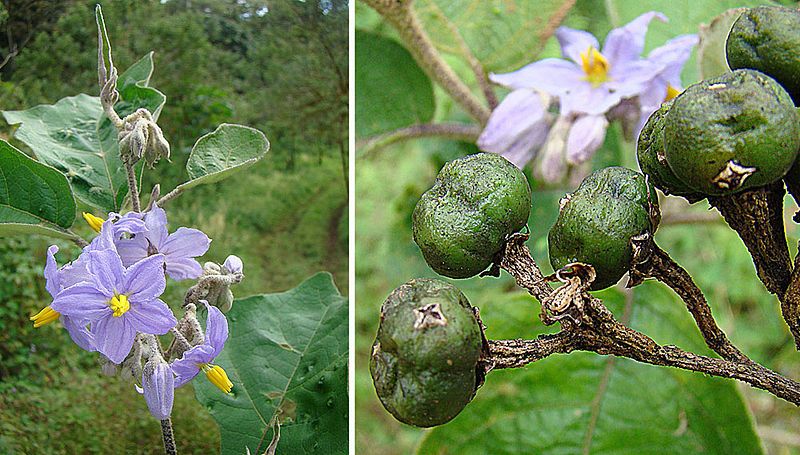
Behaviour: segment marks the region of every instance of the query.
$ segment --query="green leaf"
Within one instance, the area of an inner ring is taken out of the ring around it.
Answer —
[[[72,226],[75,218],[76,204],[69,183],[63,174],[50,167],[35,161],[5,141],[0,140],[0,234],[25,233],[36,233],[65,238],[72,238],[61,230]]]
[[[704,79],[718,76],[730,71],[727,61],[726,52],[725,48],[727,37],[735,21],[746,8],[734,8],[723,13],[717,16],[707,25],[701,25],[699,35],[700,40],[698,46],[697,57],[699,64],[700,77]]]
[[[128,190],[126,172],[119,156],[116,130],[104,114],[98,97],[81,94],[62,99],[53,105],[40,105],[24,111],[2,111],[8,124],[21,124],[16,133],[16,138],[28,145],[38,160],[56,168],[66,174],[71,183],[76,196],[81,200],[104,211],[119,211]],[[152,52],[121,75],[117,85],[121,96],[115,110],[123,117],[141,107],[156,113],[160,112],[165,100],[164,95],[154,89],[146,87],[152,68]]]
[[[431,81],[419,67],[406,49],[394,40],[370,32],[356,31],[356,77],[356,133],[360,138],[386,132],[418,123],[428,122],[432,119],[435,107],[434,96]]]
[[[271,145],[265,135],[259,130],[245,126],[233,124],[220,124],[216,130],[199,138],[193,147],[186,165],[187,171],[191,180],[178,186],[177,190],[185,190],[203,184],[215,183],[254,164],[264,157]]]
[[[631,360],[580,352],[550,357],[522,369],[492,372],[472,403],[453,421],[426,434],[418,453],[459,454],[488,453],[651,453],[658,448],[669,448],[669,453],[742,454],[761,454],[762,450],[747,409],[733,381],[681,370],[640,364]],[[662,344],[675,344],[699,353],[708,353],[681,301],[661,284],[650,282],[634,289],[633,299],[626,303],[623,295],[615,289],[599,294],[619,318],[630,313],[630,325],[646,333]],[[495,317],[482,311],[491,338],[510,338],[520,336],[512,327],[519,327],[518,316],[496,315],[508,307],[494,308]],[[521,297],[518,308],[531,312]]]
[[[207,407],[219,425],[221,434],[221,454],[242,455],[248,447],[251,454],[263,453],[271,439],[270,422],[277,418],[281,423],[278,453],[346,453],[348,437],[347,353],[348,349],[348,305],[335,286],[329,273],[323,272],[312,276],[297,287],[284,293],[260,295],[237,300],[228,314],[230,336],[222,353],[215,362],[224,368],[234,385],[231,394],[226,396],[202,377],[196,378],[194,384],[198,400]]]
[[[465,56],[462,41],[488,71],[512,71],[535,60],[560,23],[559,19],[570,2],[564,0],[420,0],[415,3],[415,7],[422,20],[424,27],[439,50],[456,55]]]

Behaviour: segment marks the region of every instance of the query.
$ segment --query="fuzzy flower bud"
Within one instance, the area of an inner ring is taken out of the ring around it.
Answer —
[[[139,109],[123,119],[123,125],[118,134],[121,158],[128,164],[134,164],[143,158],[150,168],[161,158],[170,159],[170,145],[164,137],[163,132],[153,119],[152,114],[145,109]]]
[[[163,359],[154,357],[145,364],[142,376],[142,392],[151,414],[158,420],[164,420],[169,418],[172,410],[174,398],[174,387],[175,377],[171,368]]]

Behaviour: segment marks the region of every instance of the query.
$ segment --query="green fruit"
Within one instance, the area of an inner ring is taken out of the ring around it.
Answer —
[[[779,82],[791,96],[796,104],[800,106],[800,10],[781,7],[758,7],[747,10],[741,14],[734,24],[727,38],[726,51],[728,64],[733,69],[748,68],[758,70],[770,76]]]
[[[377,393],[384,407],[398,420],[411,425],[426,427],[444,424],[452,419],[471,401],[479,384],[477,369],[482,350],[482,333],[478,321],[468,300],[457,288],[443,281],[431,279],[416,279],[403,284],[390,294],[381,309],[381,320],[370,361],[370,370]]]
[[[454,160],[446,164],[440,171],[432,188],[423,194],[413,213],[413,237],[429,266],[439,274],[453,278],[469,278],[486,269],[503,246],[507,236],[522,229],[526,225],[531,207],[531,191],[525,175],[516,167],[504,158],[493,153],[479,153]]]
[[[587,263],[594,267],[597,275],[591,289],[600,290],[615,284],[630,269],[632,258],[631,238],[646,232],[654,233],[658,223],[658,204],[655,189],[646,182],[644,175],[622,167],[609,167],[594,172],[583,181],[576,191],[562,199],[560,212],[556,222],[549,232],[548,240],[550,261],[553,269],[557,270],[573,262]]]
[[[738,70],[691,86],[675,99],[665,118],[664,141],[666,160],[675,175],[693,190],[704,195],[728,195],[750,188],[760,187],[781,179],[792,165],[800,147],[800,117],[786,91],[772,78],[754,70]]]
[[[672,101],[665,103],[649,117],[639,136],[637,144],[637,157],[641,172],[648,176],[650,183],[662,190],[665,194],[683,196],[692,203],[704,198],[695,192],[679,179],[669,167],[666,160],[664,145],[664,119],[669,109],[672,105]]]

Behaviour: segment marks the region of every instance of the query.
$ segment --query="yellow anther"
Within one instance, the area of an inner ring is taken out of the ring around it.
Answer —
[[[580,53],[582,69],[586,75],[585,80],[589,81],[595,87],[609,80],[608,76],[609,66],[607,59],[598,51],[594,47],[590,47],[585,51]]]
[[[37,328],[47,324],[56,320],[60,317],[60,313],[59,313],[54,310],[49,306],[47,306],[35,315],[29,318],[34,323],[34,327]]]
[[[665,96],[664,102],[670,101],[671,100],[678,96],[681,92],[681,91],[670,84],[667,85],[667,89],[666,98]]]
[[[102,225],[104,221],[102,218],[98,217],[86,212],[82,212],[83,217],[89,226],[96,232],[100,232]]]
[[[112,309],[114,317],[120,317],[130,309],[130,304],[127,295],[114,293],[115,294],[108,303],[109,307]]]
[[[207,363],[202,365],[202,369],[205,373],[209,381],[225,393],[230,393],[234,384],[229,379],[225,371],[220,366]]]

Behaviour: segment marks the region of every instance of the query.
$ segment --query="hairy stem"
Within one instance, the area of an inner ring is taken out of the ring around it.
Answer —
[[[359,154],[363,156],[377,151],[397,142],[403,141],[416,138],[429,137],[438,137],[470,142],[474,142],[480,134],[481,130],[479,126],[459,123],[430,123],[426,124],[419,124],[399,129],[366,139],[356,146],[359,148]]]
[[[362,0],[385,18],[389,23],[395,27],[412,55],[423,70],[434,80],[475,119],[482,125],[486,124],[491,112],[484,106],[480,102],[455,72],[442,58],[422,26],[418,17],[413,8],[413,1],[395,0]]]
[[[135,212],[139,212],[141,211],[137,180],[136,179],[134,165],[126,162],[125,165],[127,173],[127,177],[129,189],[130,196],[132,204],[132,210]]]
[[[165,454],[170,455],[177,455],[177,449],[174,437],[171,419],[167,418],[167,419],[161,421],[161,427],[162,437],[164,445]]]
[[[708,346],[723,358],[732,361],[747,363],[753,362],[731,343],[714,318],[710,307],[702,292],[687,271],[671,259],[667,253],[655,244],[649,235],[639,241],[635,239],[632,243],[634,254],[634,265],[630,271],[631,281],[629,286],[638,284],[645,278],[654,278],[670,287],[686,304]]]
[[[156,204],[161,207],[166,203],[177,197],[183,193],[183,188],[177,187],[168,193],[157,200]]]
[[[632,329],[617,321],[603,303],[586,292],[593,278],[593,273],[582,276],[576,274],[565,281],[565,285],[553,292],[523,242],[529,237],[520,233],[510,237],[496,261],[497,265],[512,275],[518,284],[542,302],[545,321],[561,321],[562,331],[552,335],[543,335],[533,340],[489,340],[489,353],[483,361],[486,370],[521,367],[556,353],[567,353],[578,350],[629,358],[644,363],[662,366],[669,366],[716,376],[736,379],[773,394],[796,405],[800,405],[800,384],[749,360],[737,360],[717,359],[692,353],[673,346],[662,346],[644,334]],[[692,291],[693,301],[686,305],[703,305]],[[667,261],[662,255],[655,253],[656,260]],[[553,296],[561,297],[563,301],[554,301]],[[681,287],[692,286],[682,282]],[[676,276],[675,281],[684,279]]]

